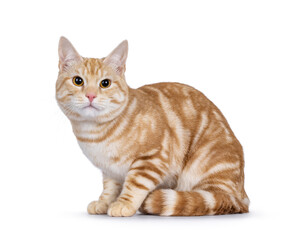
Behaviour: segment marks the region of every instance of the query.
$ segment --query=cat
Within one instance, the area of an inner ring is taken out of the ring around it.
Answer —
[[[92,201],[88,206],[87,210],[89,214],[107,214],[111,216],[133,216],[139,209],[140,213],[167,216],[193,216],[244,213],[248,212],[249,206],[249,200],[244,189],[244,160],[242,147],[219,109],[199,91],[190,86],[179,83],[159,83],[146,85],[137,89],[130,88],[125,81],[125,67],[128,51],[128,44],[126,40],[119,44],[107,57],[99,59],[81,57],[71,43],[65,37],[61,37],[59,43],[59,72],[56,84],[56,98],[59,106],[71,123],[73,131],[84,154],[103,174],[103,191],[98,201]]]

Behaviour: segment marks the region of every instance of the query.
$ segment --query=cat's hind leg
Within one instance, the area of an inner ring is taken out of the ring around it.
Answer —
[[[221,162],[213,166],[203,174],[200,174],[197,170],[201,168],[189,168],[180,175],[175,190],[171,189],[166,189],[156,190],[150,193],[142,205],[141,212],[166,216],[190,216],[213,215],[237,213],[244,213],[248,212],[249,201],[243,187],[243,175],[239,169],[241,164]]]

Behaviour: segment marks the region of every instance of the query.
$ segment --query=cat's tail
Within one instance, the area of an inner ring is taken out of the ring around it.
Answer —
[[[140,209],[142,213],[150,214],[154,214],[164,216],[190,216],[213,215],[225,214],[238,213],[244,213],[248,212],[249,202],[248,198],[246,197],[242,200],[229,194],[221,192],[212,192],[203,190],[191,191],[192,192],[177,191],[170,189],[159,189],[161,190],[156,190],[149,194],[143,203]]]

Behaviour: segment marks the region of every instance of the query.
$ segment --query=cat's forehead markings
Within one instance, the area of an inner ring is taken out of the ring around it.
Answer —
[[[99,75],[99,72],[101,68],[102,63],[101,63],[100,59],[92,58],[85,58],[83,64],[85,69],[84,70],[85,74],[92,75]]]

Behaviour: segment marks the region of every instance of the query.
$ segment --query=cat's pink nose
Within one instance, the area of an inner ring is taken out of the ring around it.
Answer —
[[[87,93],[86,96],[89,100],[91,103],[95,97],[96,99],[96,94],[92,93]]]

